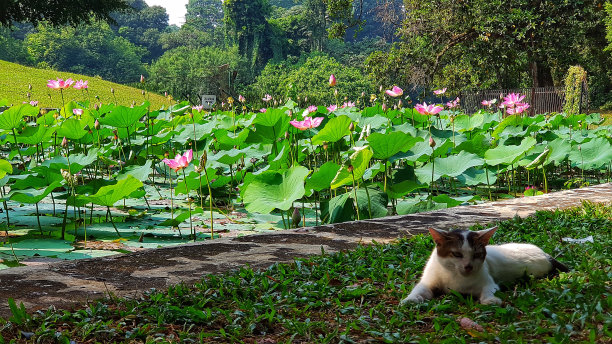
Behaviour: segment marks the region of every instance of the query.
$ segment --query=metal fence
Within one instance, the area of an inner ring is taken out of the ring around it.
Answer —
[[[463,110],[467,113],[474,113],[479,109],[486,108],[480,103],[484,100],[498,99],[496,105],[499,105],[505,95],[512,93],[519,93],[526,96],[523,102],[530,103],[529,114],[538,114],[556,112],[562,112],[565,100],[565,89],[562,87],[538,87],[536,88],[510,89],[497,89],[487,90],[467,91],[461,92],[459,96],[461,100],[460,104]]]

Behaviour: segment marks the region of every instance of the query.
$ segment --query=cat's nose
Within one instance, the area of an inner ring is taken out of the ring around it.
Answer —
[[[471,272],[473,270],[473,266],[470,264],[469,264],[464,267],[466,272]]]

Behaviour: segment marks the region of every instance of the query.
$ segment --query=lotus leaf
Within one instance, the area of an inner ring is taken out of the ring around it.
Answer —
[[[246,187],[243,199],[248,212],[268,213],[275,209],[286,210],[290,209],[294,201],[304,196],[304,181],[306,177],[310,172],[307,168],[297,165],[283,172],[269,171],[255,177]]]

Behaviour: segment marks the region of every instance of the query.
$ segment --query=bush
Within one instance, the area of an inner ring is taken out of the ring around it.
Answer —
[[[344,66],[331,57],[318,53],[296,61],[288,60],[278,63],[268,63],[262,72],[257,78],[255,83],[247,87],[247,93],[252,97],[262,98],[265,94],[270,94],[277,98],[308,99],[308,104],[335,104],[336,100],[333,89],[331,89],[328,83],[330,75],[334,74],[337,78],[338,102],[342,103],[347,100],[356,101],[361,98],[362,91],[369,95],[376,88],[371,80],[356,68]]]

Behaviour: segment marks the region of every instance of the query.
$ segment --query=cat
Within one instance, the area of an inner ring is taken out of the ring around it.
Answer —
[[[401,303],[413,302],[418,303],[432,299],[435,291],[445,293],[452,290],[479,298],[480,303],[500,305],[503,301],[494,295],[499,289],[498,283],[515,281],[526,274],[541,277],[556,271],[568,272],[568,268],[547,254],[536,245],[517,243],[512,243],[501,245],[488,245],[490,239],[498,228],[494,227],[479,231],[459,230],[445,231],[429,228],[430,233],[434,240],[436,245],[424,269],[421,279],[408,296]]]

